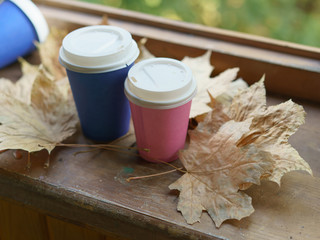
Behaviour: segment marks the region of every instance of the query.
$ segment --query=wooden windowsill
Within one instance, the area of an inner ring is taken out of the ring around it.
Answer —
[[[37,0],[36,2],[51,26],[65,27],[72,29],[86,25],[97,24],[101,21],[102,15],[107,14],[110,24],[125,28],[131,32],[137,40],[146,36],[149,40],[146,46],[157,56],[166,56],[180,59],[186,55],[194,57],[203,54],[208,48],[213,52],[211,62],[215,67],[214,75],[230,67],[240,67],[240,76],[250,83],[257,81],[266,73],[266,85],[269,93],[267,102],[272,105],[291,98],[303,105],[307,113],[306,122],[289,141],[310,165],[314,172],[314,177],[298,172],[289,173],[283,178],[281,189],[271,183],[263,183],[261,187],[252,187],[247,192],[253,199],[253,205],[256,210],[251,216],[241,220],[227,220],[219,229],[215,228],[210,218],[204,213],[199,224],[188,225],[176,208],[178,199],[177,193],[169,190],[167,186],[181,176],[178,172],[158,177],[128,182],[124,180],[132,174],[138,176],[171,170],[169,166],[144,162],[138,157],[115,152],[99,151],[74,155],[79,149],[58,147],[52,152],[49,169],[44,167],[48,154],[44,151],[32,155],[32,167],[27,170],[27,155],[20,159],[15,159],[11,150],[0,155],[0,196],[7,201],[17,202],[43,214],[68,221],[107,234],[111,233],[126,239],[316,239],[320,236],[319,224],[320,214],[319,204],[320,192],[320,164],[318,160],[320,152],[320,127],[319,123],[320,115],[320,50],[318,49],[235,33],[167,20],[131,12],[79,2],[52,0]],[[18,64],[14,64],[0,71],[0,75],[17,79],[20,73]],[[66,141],[72,143],[91,143],[79,133]],[[135,138],[133,132],[119,143],[126,146],[134,144]],[[32,62],[38,62],[37,52],[27,58]],[[180,166],[178,159],[174,164]]]

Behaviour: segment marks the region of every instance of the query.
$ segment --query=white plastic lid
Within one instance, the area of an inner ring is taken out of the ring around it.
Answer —
[[[129,70],[128,77],[125,82],[125,93],[130,101],[140,106],[149,108],[166,109],[177,107],[189,102],[194,96],[197,88],[195,79],[194,79],[190,68],[180,61],[168,58],[154,58],[150,59],[144,60],[135,65]]]
[[[24,13],[29,19],[33,25],[35,29],[38,36],[39,42],[44,42],[46,39],[49,33],[49,29],[46,21],[44,17],[39,9],[32,1],[28,0],[9,0],[13,3],[23,11]]]
[[[62,65],[68,69],[78,72],[89,73],[93,73],[106,72],[123,68],[133,63],[139,55],[139,48],[129,32],[119,27],[99,25],[97,26],[89,26],[78,29],[70,33],[64,38],[60,52],[59,60]]]

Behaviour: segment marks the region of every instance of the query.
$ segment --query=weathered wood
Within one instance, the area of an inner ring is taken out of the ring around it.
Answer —
[[[72,158],[75,149],[57,149],[51,159],[51,165],[49,169],[44,169],[45,152],[33,157],[33,164],[30,170],[25,169],[27,159],[15,160],[10,151],[2,154],[0,162],[1,166],[0,195],[32,206],[46,213],[77,222],[83,222],[103,231],[109,231],[131,239],[152,239],[155,234],[161,239],[190,239],[194,238],[213,239],[227,238],[236,239],[240,236],[246,236],[246,239],[283,239],[292,236],[296,239],[305,239],[299,236],[308,236],[308,239],[317,239],[320,233],[318,228],[317,221],[320,217],[320,211],[318,203],[320,188],[320,179],[299,173],[288,174],[284,177],[280,190],[275,184],[265,183],[260,187],[251,189],[247,192],[253,197],[253,202],[256,212],[251,216],[240,221],[227,221],[220,229],[216,229],[207,215],[203,213],[202,222],[191,226],[186,224],[180,213],[176,212],[177,194],[169,191],[167,186],[181,175],[176,173],[161,177],[130,182],[125,181],[126,177],[133,175],[143,175],[168,170],[167,166],[146,163],[136,158],[115,153],[104,152],[83,154]],[[315,175],[319,176],[319,171],[315,171]]]
[[[320,110],[313,105],[302,103],[308,113],[306,125],[298,131],[292,144],[310,164],[314,171],[314,177],[298,173],[292,173],[285,176],[280,189],[275,185],[270,183],[264,183],[261,188],[254,188],[247,191],[253,198],[253,202],[256,212],[251,216],[240,221],[228,221],[222,225],[220,229],[216,229],[208,216],[204,213],[200,222],[194,225],[187,225],[179,212],[176,211],[177,193],[169,191],[168,185],[177,179],[181,174],[175,173],[160,177],[129,182],[125,180],[128,176],[150,174],[170,170],[168,166],[147,163],[134,156],[113,152],[101,151],[73,156],[79,149],[67,148],[58,148],[53,151],[49,169],[43,168],[48,153],[44,152],[32,155],[32,169],[26,169],[26,155],[22,160],[15,159],[10,151],[1,154],[0,163],[0,195],[23,203],[32,206],[45,213],[74,222],[85,223],[101,231],[111,232],[130,239],[152,239],[156,234],[159,239],[190,239],[194,238],[211,239],[221,239],[225,238],[236,239],[243,235],[248,239],[281,239],[286,238],[305,239],[301,236],[307,236],[311,239],[317,239],[320,233],[316,223],[320,216],[320,210],[318,204],[320,189],[320,168],[318,159],[319,153],[319,124],[311,125],[319,120]],[[80,133],[67,141],[79,143],[90,143]],[[121,143],[125,145],[131,145],[135,138],[131,135]],[[273,97],[268,97],[270,104],[275,104],[283,100]],[[178,160],[174,164],[179,165]]]
[[[0,198],[0,240],[38,240],[36,239],[44,240],[67,240],[71,239],[86,240],[118,240],[122,239],[115,235],[108,233],[100,233],[89,228],[84,224],[78,225],[49,216],[44,215],[38,211],[17,203]]]
[[[276,184],[269,182],[263,182],[262,187],[256,186],[249,189],[248,193],[253,199],[253,205],[255,209],[255,213],[251,216],[242,221],[236,223],[239,228],[239,232],[243,239],[302,239],[320,239],[319,220],[319,215],[320,207],[319,203],[320,195],[319,189],[320,179],[299,173],[290,173],[283,177],[281,189]]]
[[[50,240],[74,239],[81,240],[106,240],[105,236],[97,232],[69,223],[47,216],[46,219],[47,226]],[[115,239],[107,238],[111,240],[117,240]]]
[[[49,239],[48,230],[46,225],[45,216],[37,212],[16,204],[13,204],[0,198],[0,240],[44,240]]]
[[[219,229],[215,228],[210,218],[204,213],[199,224],[188,225],[176,209],[178,192],[169,191],[168,185],[181,176],[177,172],[158,177],[127,182],[126,177],[145,175],[170,170],[169,166],[144,162],[139,157],[116,152],[100,151],[84,153],[73,156],[77,151],[86,149],[65,148],[59,147],[52,152],[49,169],[44,167],[48,154],[44,151],[32,154],[32,168],[26,169],[27,159],[26,155],[21,159],[15,159],[11,150],[0,154],[0,197],[24,204],[38,212],[33,219],[47,214],[46,221],[52,224],[47,234],[53,237],[65,236],[67,229],[57,233],[61,223],[56,218],[78,224],[70,227],[77,234],[82,231],[81,237],[85,236],[83,228],[90,227],[106,236],[114,234],[128,239],[310,239],[320,239],[320,231],[318,227],[320,216],[319,202],[320,194],[320,164],[319,160],[320,148],[320,105],[302,100],[298,102],[303,105],[307,113],[306,122],[290,140],[291,143],[311,166],[314,172],[314,178],[299,172],[287,174],[283,179],[281,189],[271,183],[263,183],[261,187],[252,187],[247,192],[253,199],[253,205],[256,209],[255,213],[241,221],[233,220],[226,221]],[[319,79],[317,51],[295,48],[299,54],[295,55],[295,51],[286,49],[277,53],[273,47],[257,48],[246,45],[246,39],[240,40],[233,38],[235,42],[226,42],[203,34],[187,35],[188,25],[170,27],[167,21],[163,26],[154,19],[151,25],[136,19],[136,15],[124,16],[119,13],[108,19],[110,23],[124,27],[131,31],[136,39],[143,37],[149,37],[147,46],[155,55],[173,57],[180,59],[185,55],[198,56],[208,48],[214,52],[211,60],[218,72],[231,67],[241,67],[240,73],[249,83],[259,79],[263,73],[267,73],[267,86],[270,91],[296,97],[318,100]],[[63,5],[63,1],[48,1],[51,5],[41,5],[41,9],[49,20],[50,24],[71,29],[90,24],[97,24],[101,19],[101,13],[106,13],[105,7],[99,11],[95,8],[82,12],[73,12],[69,6],[62,10],[51,6],[54,4]],[[0,71],[0,77],[5,76],[15,80],[19,78],[19,64],[14,64]],[[91,143],[80,132],[66,141],[70,143]],[[272,105],[285,101],[288,97],[268,95],[268,103]],[[136,142],[132,133],[118,144],[130,146]],[[33,53],[28,59],[37,62],[37,54]],[[89,232],[98,238],[103,235]],[[71,19],[64,13],[73,13]],[[180,166],[179,161],[174,161],[175,165]],[[84,9],[80,3],[78,10]],[[47,1],[36,1],[45,4]],[[272,46],[265,42],[264,46]],[[68,229],[67,225],[61,227]]]

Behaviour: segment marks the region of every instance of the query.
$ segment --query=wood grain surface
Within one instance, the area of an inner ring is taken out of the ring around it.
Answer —
[[[253,199],[253,205],[256,210],[251,216],[240,221],[234,220],[228,220],[219,229],[215,228],[210,218],[204,212],[200,222],[189,226],[176,209],[178,193],[169,190],[167,186],[181,176],[178,172],[158,177],[127,182],[126,178],[130,176],[138,176],[171,170],[169,166],[144,162],[139,157],[115,152],[103,151],[91,152],[73,155],[80,150],[89,150],[85,148],[81,149],[59,147],[54,150],[50,158],[50,167],[46,169],[44,165],[48,156],[45,151],[38,153],[32,154],[32,165],[30,169],[26,168],[27,160],[25,153],[23,159],[15,159],[13,151],[8,151],[1,154],[0,163],[0,196],[20,202],[37,210],[75,223],[79,222],[91,226],[102,233],[109,232],[131,239],[153,239],[155,235],[159,239],[291,239],[316,239],[320,236],[319,225],[320,214],[319,203],[320,194],[319,139],[319,124],[311,125],[319,119],[320,111],[311,104],[303,103],[307,113],[307,122],[298,132],[291,143],[309,163],[314,171],[314,177],[298,172],[289,173],[283,178],[281,188],[274,184],[266,182],[259,186],[250,188],[247,192]],[[90,143],[80,133],[66,141],[70,143]],[[135,143],[134,135],[130,135],[120,143],[129,146]],[[269,97],[269,102],[276,103],[283,100],[273,97]],[[179,161],[174,161],[175,166],[180,166]],[[31,218],[38,218],[37,214]],[[31,223],[30,230],[34,227]],[[55,234],[64,234],[60,232]]]

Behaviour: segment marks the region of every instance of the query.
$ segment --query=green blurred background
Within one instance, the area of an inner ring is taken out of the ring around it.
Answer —
[[[102,4],[119,8],[142,12],[177,20],[196,23],[221,28],[273,38],[312,46],[320,47],[320,0],[80,0],[89,2]]]

